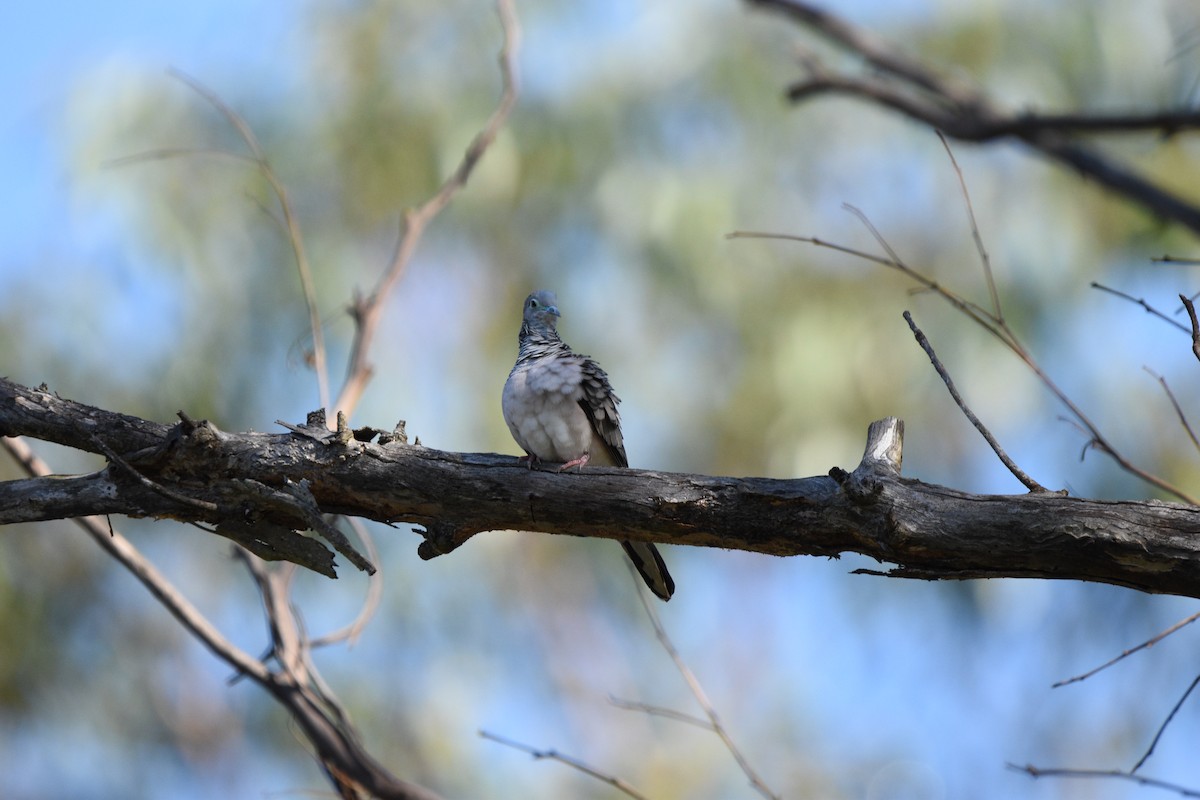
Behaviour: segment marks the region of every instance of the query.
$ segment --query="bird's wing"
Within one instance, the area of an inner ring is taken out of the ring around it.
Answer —
[[[617,405],[620,401],[613,391],[606,374],[595,361],[585,356],[579,356],[581,393],[578,400],[592,427],[595,437],[603,446],[609,459],[615,466],[628,467],[628,461],[623,442]],[[600,454],[592,453],[593,457]]]

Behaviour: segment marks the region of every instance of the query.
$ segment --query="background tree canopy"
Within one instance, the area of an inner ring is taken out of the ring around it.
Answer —
[[[500,416],[499,393],[515,353],[521,301],[532,287],[558,291],[565,340],[605,365],[620,396],[630,463],[639,467],[723,475],[806,476],[858,463],[866,422],[894,413],[907,421],[906,475],[975,492],[1022,492],[958,412],[900,316],[912,309],[972,406],[1022,466],[1044,485],[1095,498],[1153,497],[1145,486],[1094,453],[1025,366],[940,301],[881,268],[805,245],[724,238],[733,229],[781,230],[875,251],[878,244],[843,204],[858,206],[905,260],[976,300],[987,298],[956,176],[933,131],[858,101],[829,98],[790,107],[782,93],[813,55],[835,68],[846,58],[784,19],[731,2],[525,2],[519,106],[465,190],[434,224],[389,302],[372,359],[378,369],[351,423],[389,428],[399,419],[433,448],[518,454]],[[10,111],[1,129],[0,373],[91,404],[166,421],[180,408],[229,430],[269,430],[318,406],[305,310],[286,239],[268,213],[268,186],[246,166],[215,156],[112,162],[165,148],[241,149],[227,123],[165,68],[176,67],[212,88],[253,127],[297,207],[312,261],[336,378],[354,329],[343,309],[356,288],[369,289],[389,257],[399,216],[434,191],[496,103],[499,29],[488,2],[218,3],[169,10],[141,2],[8,11],[0,32],[0,91]],[[1051,691],[1050,684],[1096,665],[1194,611],[1195,603],[1104,586],[1016,580],[930,585],[848,575],[866,559],[831,562],[674,547],[665,552],[679,590],[661,617],[738,742],[771,787],[791,798],[1131,797],[1133,785],[1032,782],[1005,762],[1109,769],[1133,763],[1196,672],[1191,629],[1085,683]],[[609,696],[692,711],[694,702],[643,616],[624,566],[611,543],[507,532],[484,534],[448,557],[422,563],[410,532],[377,526],[384,606],[354,647],[321,650],[318,661],[378,757],[398,773],[453,797],[612,797],[610,787],[476,737],[480,729],[572,753],[660,798],[751,796],[744,777],[711,733],[611,706]],[[274,705],[195,644],[133,581],[67,523],[5,529],[0,547],[0,795],[19,798],[252,796],[321,786],[319,773]],[[1009,319],[1057,381],[1134,461],[1195,492],[1200,471],[1158,383],[1141,368],[1166,376],[1185,410],[1200,407],[1200,379],[1187,335],[1088,284],[1111,285],[1169,312],[1196,287],[1191,268],[1149,262],[1153,255],[1197,256],[1194,238],[1015,145],[956,146]],[[1200,10],[1185,2],[863,2],[839,4],[838,13],[1012,108],[1063,111],[1155,110],[1194,106],[1200,86]],[[266,639],[253,588],[218,540],[166,522],[121,521],[123,529],[243,648],[258,653]],[[1191,199],[1200,157],[1194,137],[1105,139],[1104,149]],[[364,579],[346,569],[340,582],[304,574],[294,594],[312,634],[344,623],[358,610]],[[1146,767],[1155,777],[1195,787],[1196,711],[1186,704]],[[60,472],[94,469],[102,460],[41,445],[37,450]]]

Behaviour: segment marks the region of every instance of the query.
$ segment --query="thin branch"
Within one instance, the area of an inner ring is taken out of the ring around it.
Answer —
[[[108,160],[104,166],[115,167],[131,165],[152,161],[182,158],[207,157],[235,161],[244,164],[257,165],[257,159],[252,156],[213,148],[158,148]]]
[[[1124,651],[1119,655],[1100,665],[1086,672],[1052,684],[1052,688],[1057,688],[1085,680],[1110,667],[1127,657],[1141,650],[1149,648],[1156,644],[1163,639],[1200,618],[1200,612],[1180,621],[1148,640],[1134,647]]]
[[[1143,308],[1146,312],[1159,318],[1186,333],[1191,333],[1191,329],[1164,313],[1151,306],[1144,298],[1136,298],[1124,292],[1093,281],[1089,287],[1117,296]]]
[[[618,698],[610,695],[609,701],[613,706],[626,710],[636,711],[651,716],[657,716],[695,726],[710,732],[716,732],[710,720],[701,718],[669,708]]]
[[[333,411],[350,413],[356,406],[372,373],[368,357],[381,317],[382,304],[407,267],[428,225],[466,184],[477,164],[489,148],[505,123],[518,98],[518,79],[516,64],[520,46],[520,29],[512,0],[497,0],[496,4],[503,34],[503,41],[499,56],[502,85],[501,96],[495,109],[470,144],[454,172],[446,179],[433,196],[417,209],[406,212],[402,221],[402,230],[391,260],[369,296],[356,299],[351,311],[357,326],[348,362],[347,376]]]
[[[322,408],[329,409],[330,392],[322,323],[317,305],[315,286],[303,241],[303,237],[285,186],[275,173],[253,131],[243,118],[225,103],[220,97],[193,78],[178,70],[174,69],[169,73],[199,94],[227,119],[253,153],[259,172],[267,181],[277,198],[284,216],[285,229],[299,276],[309,315],[309,321],[313,339],[313,362],[317,378],[320,403]]]
[[[96,516],[86,516],[73,519],[101,548],[127,569],[180,624],[218,657],[230,665],[238,674],[247,676],[261,684],[269,678],[265,666],[224,637],[190,601],[144,556],[106,520]],[[24,439],[0,437],[0,445],[32,476],[48,476],[54,474],[47,464],[35,455]]]
[[[216,149],[202,148],[160,148],[112,160],[108,164],[118,166],[170,158],[202,156],[223,158],[252,164],[267,182],[279,203],[284,217],[282,224],[292,250],[309,314],[310,329],[313,339],[313,365],[317,376],[319,400],[323,409],[329,406],[329,387],[322,325],[316,303],[315,289],[299,224],[297,220],[286,188],[272,168],[260,143],[248,123],[213,91],[194,78],[177,69],[170,69],[169,74],[192,90],[222,115],[250,150],[251,156]]]
[[[1159,728],[1146,751],[1129,772],[1136,773],[1144,764],[1152,754],[1166,729],[1190,694],[1200,682],[1200,673],[1193,680],[1177,702]]]
[[[779,800],[780,796],[771,789],[759,776],[742,753],[724,727],[714,706],[709,700],[700,683],[681,656],[663,625],[656,611],[650,604],[632,565],[628,564],[631,573],[631,577],[638,588],[638,596],[660,644],[672,660],[708,719],[713,732],[719,737],[755,790],[770,800]]]
[[[207,512],[214,512],[218,510],[217,504],[193,498],[170,489],[146,477],[119,456],[98,437],[93,434],[92,439],[99,450],[111,461],[144,486],[160,494],[184,505],[188,505]]]
[[[972,236],[981,260],[981,264],[989,294],[991,298],[993,314],[996,320],[1003,324],[1004,320],[999,296],[991,267],[991,262],[980,232],[966,180],[949,143],[945,136],[939,131],[937,135],[944,148],[956,175],[967,212]]]
[[[604,773],[575,758],[561,754],[555,750],[542,750],[481,729],[477,734],[482,738],[487,739],[508,747],[527,753],[537,760],[547,759],[557,761],[612,786],[627,796],[639,800],[648,800],[647,796],[639,792],[620,778]]]
[[[1179,296],[1182,303],[1188,314],[1191,325],[1192,345],[1193,352],[1197,359],[1200,360],[1200,321],[1197,317],[1197,314],[1193,300],[1182,294]]]
[[[1088,445],[1105,453],[1127,472],[1191,505],[1200,503],[1188,493],[1159,477],[1136,466],[1117,450],[1090,419],[1050,377],[1035,360],[1004,320],[945,288],[935,281],[913,269],[903,262],[861,210],[847,204],[843,206],[860,219],[880,244],[893,257],[887,258],[866,254],[851,248],[808,237],[783,234],[737,231],[727,234],[727,238],[765,238],[802,242],[833,249],[885,266],[896,269],[927,289],[936,293],[958,310],[1002,342],[1012,352],[1026,364],[1042,383],[1070,412],[1091,438]],[[1200,325],[1194,336],[1194,350],[1200,359]]]
[[[284,706],[305,732],[335,785],[349,783],[366,788],[376,796],[410,800],[438,800],[438,796],[425,788],[396,778],[367,754],[344,719],[332,695],[320,695],[304,683],[306,663],[302,656],[302,641],[286,600],[286,579],[293,567],[275,571],[276,579],[260,581],[265,601],[275,608],[271,618],[275,653],[285,668],[283,673],[272,673],[264,663],[233,645],[126,539],[100,517],[90,516],[73,519],[97,544],[131,572],[179,623],[219,658],[231,666],[237,675],[248,677],[264,688]],[[0,444],[29,474],[43,476],[53,474],[21,438],[0,437]],[[263,564],[241,549],[235,549],[248,564]],[[255,575],[267,575],[265,568]],[[280,605],[288,611],[282,614]]]
[[[1185,412],[1164,377],[1155,373],[1147,367],[1143,367],[1147,372],[1158,381],[1169,399],[1182,426],[1185,430],[1196,449],[1200,452],[1200,441],[1189,422]]]
[[[365,550],[368,561],[376,566],[376,571],[367,575],[368,589],[364,601],[355,619],[345,627],[311,640],[310,644],[313,649],[344,641],[349,646],[353,646],[362,632],[378,610],[382,597],[384,585],[381,563],[372,537],[362,521],[354,516],[345,518],[357,535]]]
[[[864,98],[924,123],[956,139],[979,142],[1005,137],[1015,138],[1032,149],[1095,180],[1109,190],[1143,206],[1152,213],[1200,233],[1200,208],[1131,170],[1073,139],[1077,134],[1154,129],[1169,135],[1182,129],[1200,126],[1200,114],[1193,111],[1169,112],[1160,114],[1076,115],[1040,115],[1005,112],[979,90],[944,77],[867,32],[834,15],[799,0],[748,0],[751,4],[777,10],[841,48],[862,58],[874,73],[868,79],[822,73],[789,87],[787,96],[795,102],[825,93],[837,93]]]
[[[918,343],[927,355],[938,374],[942,379],[956,404],[971,423],[987,442],[999,459],[1024,486],[1032,492],[1044,492],[1048,490],[1018,467],[1003,449],[990,431],[968,407],[955,386],[951,377],[938,358],[927,338],[916,324],[910,312],[906,310],[903,315]]]
[[[1021,766],[1009,763],[1007,768],[1025,773],[1034,778],[1051,777],[1093,779],[1114,779],[1130,781],[1142,786],[1170,791],[1187,798],[1200,798],[1200,791],[1159,780],[1117,770],[1095,770],[1060,768],[1043,768],[1032,765]]]

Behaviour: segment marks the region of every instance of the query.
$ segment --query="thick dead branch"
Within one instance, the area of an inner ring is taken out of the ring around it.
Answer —
[[[0,434],[27,436],[95,452],[98,438],[154,483],[219,506],[215,514],[152,490],[113,467],[90,476],[38,478],[0,483],[0,523],[54,519],[89,513],[221,522],[221,515],[259,519],[286,528],[307,526],[307,520],[284,505],[257,505],[245,482],[275,488],[305,480],[320,511],[428,526],[420,552],[427,557],[454,549],[479,532],[506,529],[735,549],[779,555],[836,555],[854,551],[899,566],[902,574],[924,578],[1031,577],[1097,581],[1153,592],[1200,597],[1200,508],[1156,501],[1098,501],[1051,495],[1007,496],[977,495],[900,477],[900,425],[894,418],[874,425],[862,464],[854,472],[791,480],[719,477],[597,467],[584,474],[529,470],[509,456],[449,453],[406,444],[322,443],[291,434],[223,434],[205,424],[170,426],[115,414],[0,379]],[[84,505],[63,482],[76,482],[90,500]]]

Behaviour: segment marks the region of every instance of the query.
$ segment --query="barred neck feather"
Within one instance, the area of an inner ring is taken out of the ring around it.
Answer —
[[[524,322],[520,330],[518,339],[519,347],[517,366],[535,359],[550,356],[559,356],[572,355],[573,351],[559,336],[555,328],[543,326],[533,326],[528,322]]]

